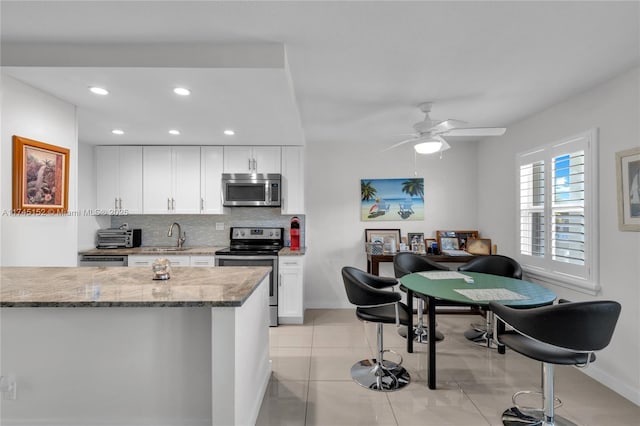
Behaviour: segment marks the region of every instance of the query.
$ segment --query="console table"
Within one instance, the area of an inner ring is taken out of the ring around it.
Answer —
[[[379,264],[383,262],[393,262],[395,254],[387,254],[377,255],[367,254],[367,272],[375,275],[379,275]],[[422,256],[435,262],[456,263],[465,263],[478,256],[477,255],[463,256],[434,255],[433,255],[427,254]]]

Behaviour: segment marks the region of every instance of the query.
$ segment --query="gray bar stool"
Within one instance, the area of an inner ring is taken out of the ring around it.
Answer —
[[[397,280],[369,274],[357,268],[351,267],[343,267],[342,274],[345,288],[349,301],[356,306],[356,315],[360,320],[377,323],[377,358],[358,361],[351,367],[351,374],[354,381],[364,387],[377,391],[394,391],[400,389],[410,383],[410,375],[402,365],[402,356],[398,363],[384,359],[384,352],[392,352],[383,348],[383,324],[401,324],[408,325],[410,314],[407,306],[401,302],[401,294],[393,291],[383,290],[397,284]]]

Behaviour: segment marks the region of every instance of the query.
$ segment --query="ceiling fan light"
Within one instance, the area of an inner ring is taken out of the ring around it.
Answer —
[[[442,141],[428,141],[424,142],[414,145],[415,151],[420,154],[432,154],[440,151],[443,145]]]

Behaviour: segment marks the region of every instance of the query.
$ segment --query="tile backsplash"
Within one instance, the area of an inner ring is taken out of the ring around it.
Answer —
[[[290,221],[293,215],[282,215],[280,208],[271,208],[231,207],[229,214],[217,215],[139,215],[111,216],[111,227],[117,228],[124,224],[128,224],[129,228],[140,228],[142,232],[142,246],[167,246],[176,244],[176,234],[172,237],[167,237],[168,229],[174,221],[180,224],[182,231],[186,233],[185,247],[202,246],[218,246],[223,247],[229,245],[230,227],[246,226],[251,227],[283,227],[285,230],[284,243],[288,246]],[[300,219],[301,227],[301,246],[305,247],[305,215],[295,215]],[[224,230],[216,230],[216,224],[224,224]]]

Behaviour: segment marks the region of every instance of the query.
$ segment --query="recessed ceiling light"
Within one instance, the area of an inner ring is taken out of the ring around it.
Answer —
[[[223,133],[228,136],[232,136],[235,135],[235,131],[231,129],[225,129]]]
[[[173,89],[173,90],[175,94],[183,96],[187,96],[191,94],[191,91],[188,89],[181,87],[177,87]]]
[[[169,133],[172,135],[180,135],[180,131],[175,129],[171,129],[170,131],[169,129]]]
[[[124,131],[120,129],[113,129],[112,132],[113,134],[118,135],[123,135],[124,133]]]
[[[94,86],[92,86],[88,88],[92,93],[100,95],[105,95],[109,94],[109,91],[103,88]]]

